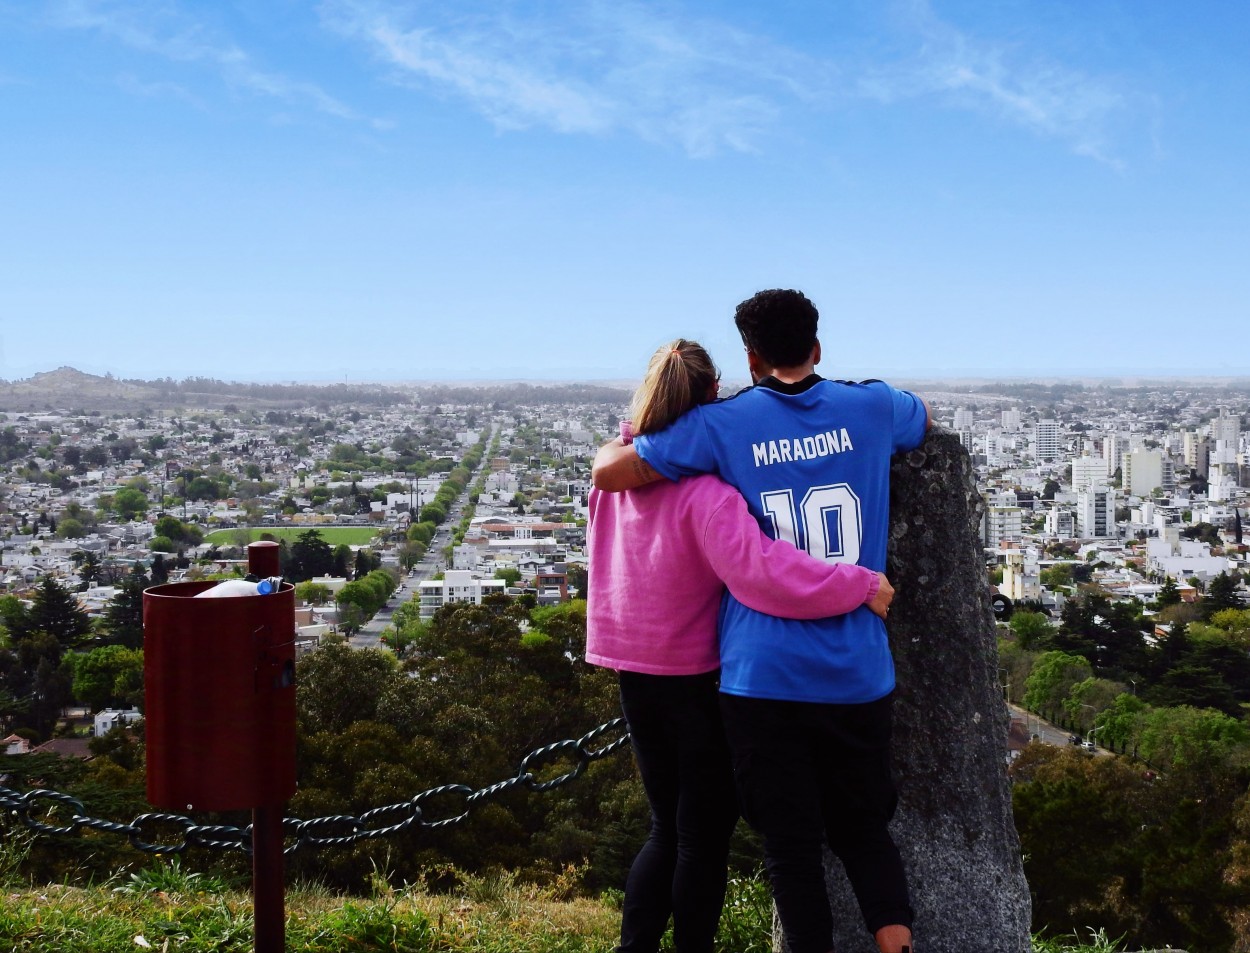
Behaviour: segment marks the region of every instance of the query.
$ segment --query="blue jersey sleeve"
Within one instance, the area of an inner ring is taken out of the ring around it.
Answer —
[[[635,437],[633,443],[639,456],[662,476],[675,481],[681,477],[709,473],[720,473],[700,407],[696,407],[662,431]]]
[[[927,412],[924,402],[917,396],[910,392],[896,389],[890,388],[893,405],[893,452],[906,451],[916,448],[923,442],[927,429]]]

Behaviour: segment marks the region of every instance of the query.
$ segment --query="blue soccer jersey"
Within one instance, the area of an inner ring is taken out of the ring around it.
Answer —
[[[881,382],[851,383],[826,380],[814,375],[794,385],[769,378],[730,399],[697,407],[661,432],[634,438],[639,457],[668,479],[713,472],[737,488],[766,534],[790,541],[820,560],[854,563],[884,572],[887,542],[890,456],[918,446],[924,438],[928,414],[920,398]],[[894,671],[883,621],[863,606],[846,615],[811,621],[781,619],[750,610],[726,593],[720,610],[721,691],[751,697],[826,703],[861,703],[879,699],[894,688]]]

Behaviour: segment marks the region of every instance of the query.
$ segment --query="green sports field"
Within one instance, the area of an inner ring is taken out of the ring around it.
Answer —
[[[329,545],[336,546],[341,544],[352,545],[359,545],[367,543],[378,533],[376,528],[364,526],[330,527],[302,526],[304,527],[249,527],[252,542],[260,539],[262,533],[271,535],[274,539],[285,540],[289,543],[295,542],[301,534],[314,528]],[[237,535],[239,528],[214,531],[205,537],[206,542],[219,545],[236,545]]]

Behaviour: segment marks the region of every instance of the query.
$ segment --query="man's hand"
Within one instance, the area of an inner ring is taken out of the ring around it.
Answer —
[[[884,620],[888,617],[889,606],[893,600],[895,592],[887,577],[882,573],[878,573],[879,581],[879,587],[875,596],[866,603],[869,609]]]
[[[601,491],[614,492],[635,488],[664,478],[643,460],[633,446],[624,444],[619,437],[601,447],[592,463],[592,481],[595,487]]]

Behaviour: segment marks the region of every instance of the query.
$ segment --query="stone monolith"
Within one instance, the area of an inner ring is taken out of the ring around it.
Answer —
[[[1005,761],[1007,718],[998,676],[996,641],[985,562],[978,531],[982,505],[968,455],[953,432],[933,430],[921,448],[896,458],[892,465],[889,576],[897,590],[888,625],[897,673],[894,756],[901,803],[892,828],[907,868],[916,916],[916,953],[1029,953],[1031,904],[1014,823]],[[836,953],[876,953],[838,860],[827,857],[827,877],[835,918]]]

